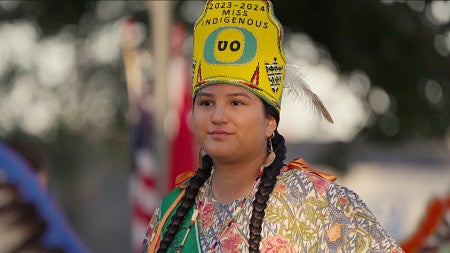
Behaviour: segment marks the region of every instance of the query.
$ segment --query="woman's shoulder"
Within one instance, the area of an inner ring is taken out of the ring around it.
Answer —
[[[384,230],[373,214],[359,196],[355,192],[348,188],[334,181],[336,178],[326,173],[313,169],[302,159],[298,159],[293,163],[289,163],[283,168],[277,185],[273,192],[280,194],[274,198],[277,203],[281,203],[298,215],[300,221],[304,220],[318,231],[323,231],[329,240],[336,242],[342,239],[348,240],[356,238],[360,238],[357,242],[362,248],[366,247],[376,249],[380,252],[391,252],[386,249],[393,249],[402,252],[395,242]],[[347,251],[353,251],[353,248]]]
[[[328,188],[329,184],[333,183],[337,178],[333,175],[319,170],[313,169],[303,158],[298,158],[290,162],[282,168],[278,181],[281,187],[288,188],[298,188],[304,193],[312,191],[322,193]]]
[[[327,173],[323,171],[317,170],[313,168],[302,158],[298,158],[291,161],[285,166],[283,167],[282,172],[293,171],[302,171],[306,172],[310,174],[314,174],[324,179],[332,182],[336,180],[337,179],[334,175]]]
[[[357,194],[352,190],[335,181],[338,179],[333,175],[323,171],[312,168],[304,159],[299,158],[292,161],[283,167],[279,179],[280,183],[285,185],[284,188],[297,188],[305,194],[307,195],[322,196],[334,202],[334,200],[347,202],[345,198],[353,202],[364,205]]]
[[[196,172],[194,171],[187,171],[178,175],[175,181],[175,188],[170,191],[167,195],[165,195],[161,202],[160,208],[163,213],[168,209],[177,198],[179,198],[183,191],[189,184],[190,179],[194,176]]]

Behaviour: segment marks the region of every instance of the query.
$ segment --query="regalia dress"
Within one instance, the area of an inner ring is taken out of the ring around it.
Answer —
[[[358,195],[349,189],[329,180],[321,173],[313,169],[302,159],[297,159],[285,166],[278,177],[277,183],[268,201],[262,226],[260,252],[374,252],[403,252],[396,242],[384,231],[380,224]],[[183,224],[167,252],[248,252],[249,225],[252,209],[253,193],[251,198],[244,204],[240,213],[236,215],[235,211],[243,204],[242,198],[227,204],[222,204],[215,199],[213,194],[208,194],[208,183],[205,183],[200,189],[196,202],[204,202],[195,223],[187,236],[186,241],[180,250],[180,244],[186,234],[193,211],[188,214]],[[183,186],[176,188],[164,198],[152,218],[149,224],[146,237],[143,242],[142,253],[148,252],[151,244],[156,244],[161,239],[166,227],[170,222],[170,217],[161,228],[161,219],[189,181],[187,179]],[[231,225],[228,221],[235,216]],[[158,228],[162,232],[157,235]]]

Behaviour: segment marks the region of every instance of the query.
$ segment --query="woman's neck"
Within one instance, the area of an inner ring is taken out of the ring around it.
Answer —
[[[211,188],[214,195],[217,200],[222,203],[229,203],[233,201],[244,197],[247,193],[251,191],[252,187],[264,161],[263,159],[256,159],[249,162],[229,164],[214,164],[214,179],[213,177]]]

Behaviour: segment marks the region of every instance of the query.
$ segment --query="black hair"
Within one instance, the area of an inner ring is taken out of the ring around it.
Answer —
[[[210,177],[212,169],[213,163],[211,158],[208,154],[202,157],[202,166],[198,169],[196,174],[191,178],[188,186],[173,217],[171,218],[169,226],[168,225],[167,230],[164,234],[157,252],[166,252],[168,248],[173,240],[190,208],[195,204],[195,199],[198,194],[200,188],[209,177]]]
[[[259,252],[259,245],[261,241],[261,236],[262,224],[268,199],[276,184],[277,178],[283,166],[287,151],[284,137],[276,131],[271,141],[272,141],[273,149],[276,155],[275,161],[264,169],[259,186],[252,204],[252,214],[249,226],[249,252]],[[195,199],[198,194],[200,188],[211,175],[213,163],[212,159],[208,154],[202,157],[202,166],[198,169],[196,174],[190,179],[190,183],[176,210],[174,215],[171,219],[167,230],[164,234],[157,252],[161,253],[166,252],[173,240],[190,208],[195,204]],[[262,99],[266,116],[274,116],[278,126],[279,119],[279,114],[277,110]]]
[[[272,140],[273,149],[276,155],[275,159],[270,165],[265,168],[262,176],[261,177],[261,182],[258,187],[258,190],[255,195],[255,198],[252,204],[253,208],[249,226],[250,233],[248,242],[249,246],[249,252],[259,252],[259,245],[261,241],[261,236],[262,224],[270,194],[271,194],[277,182],[277,176],[279,175],[284,164],[283,163],[286,158],[287,150],[284,137],[276,130]],[[278,126],[279,120],[279,112],[273,107],[264,102],[264,106],[266,114],[274,117]]]

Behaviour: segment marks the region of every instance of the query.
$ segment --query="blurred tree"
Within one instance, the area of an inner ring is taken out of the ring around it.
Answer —
[[[369,127],[363,132],[373,141],[390,139],[395,138],[400,139],[437,137],[441,138],[448,129],[450,120],[449,112],[450,106],[450,82],[449,78],[450,58],[439,54],[434,47],[437,35],[447,33],[447,42],[449,34],[448,30],[449,22],[445,25],[434,25],[425,17],[430,8],[430,3],[424,4],[423,11],[415,11],[405,3],[397,3],[387,0],[385,5],[380,1],[347,1],[275,1],[277,16],[284,25],[295,31],[303,31],[319,43],[325,45],[342,72],[350,72],[355,69],[360,69],[367,73],[372,82],[372,86],[378,86],[387,91],[392,102],[389,111],[383,115],[379,115]],[[431,102],[426,98],[426,85],[431,79],[438,83],[437,91],[441,96],[439,100]],[[393,124],[399,124],[398,132],[392,135],[388,135],[381,130],[384,124],[388,126]],[[412,1],[419,5],[422,1]],[[450,11],[447,6],[447,15]],[[450,48],[449,42],[446,47]]]
[[[438,24],[428,21],[431,2],[423,3],[422,9],[409,8],[407,4],[393,1],[344,1],[274,1],[277,16],[289,31],[301,31],[311,36],[315,42],[326,48],[342,73],[348,73],[356,69],[362,69],[370,77],[373,87],[383,87],[391,101],[388,110],[378,115],[362,134],[374,140],[389,138],[407,139],[417,137],[442,137],[447,130],[450,120],[449,111],[449,74],[450,60],[448,56],[443,56],[436,51],[436,36],[440,35],[449,37],[448,27],[450,23]],[[148,21],[144,7],[136,8],[132,6],[143,4],[138,2],[120,3],[106,5],[103,1],[34,1],[30,2],[3,3],[0,7],[2,20],[11,22],[19,20],[28,20],[36,23],[40,31],[42,39],[67,31],[75,37],[77,49],[84,43],[94,43],[92,32],[106,24],[116,22],[126,15],[133,15],[144,24]],[[125,126],[123,118],[124,106],[124,80],[121,59],[117,57],[103,63],[95,64],[84,58],[82,48],[77,53],[78,74],[84,86],[102,71],[106,71],[108,76],[114,76],[110,85],[121,97],[115,104],[115,124],[110,126],[123,130]],[[16,76],[22,74],[17,68],[11,68],[0,76],[3,87],[12,86]],[[180,0],[176,8],[177,19],[183,19],[181,4]]]

